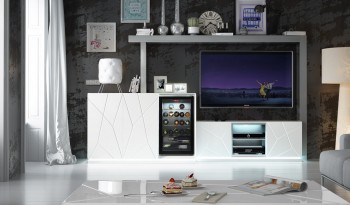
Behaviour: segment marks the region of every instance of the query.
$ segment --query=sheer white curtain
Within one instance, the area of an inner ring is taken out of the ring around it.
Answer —
[[[47,44],[46,73],[46,77],[45,81],[46,85],[46,103],[47,136],[46,157],[49,164],[67,164],[76,163],[76,157],[71,152],[68,122],[67,108],[66,67],[65,25],[64,20],[64,15],[63,0],[50,0],[50,19],[49,32]]]

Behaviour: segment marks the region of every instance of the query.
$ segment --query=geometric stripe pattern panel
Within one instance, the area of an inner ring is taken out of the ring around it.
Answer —
[[[159,130],[159,94],[141,93],[88,93],[88,159],[154,159],[158,158]]]
[[[197,121],[196,126],[197,124],[196,131],[196,157],[201,157],[205,158],[212,157],[232,157],[232,150],[231,145],[232,147],[231,128],[231,122],[205,122],[201,121],[201,122]]]
[[[302,157],[302,124],[301,120],[296,122],[270,122],[266,123],[266,135],[268,136],[266,139],[266,157]]]

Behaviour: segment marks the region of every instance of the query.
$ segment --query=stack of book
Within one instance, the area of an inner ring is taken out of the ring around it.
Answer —
[[[145,35],[150,36],[151,34],[151,37],[154,33],[154,30],[152,29],[136,29],[137,32],[136,35]]]

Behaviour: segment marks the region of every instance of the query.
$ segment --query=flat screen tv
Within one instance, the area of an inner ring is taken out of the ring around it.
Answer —
[[[200,58],[200,108],[223,108],[227,107],[240,108],[293,108],[293,51],[251,51],[247,52],[239,51],[201,51]]]

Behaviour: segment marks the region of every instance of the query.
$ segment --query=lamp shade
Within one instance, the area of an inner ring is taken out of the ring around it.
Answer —
[[[350,47],[339,47],[335,48],[332,48],[322,49],[322,83],[327,84],[333,84],[350,83]]]
[[[120,84],[122,81],[122,62],[120,59],[116,58],[104,58],[99,60],[99,82],[102,84]]]
[[[322,49],[322,83],[329,84],[340,84],[339,89],[338,111],[337,120],[336,143],[336,149],[339,149],[339,143],[341,135],[349,132],[350,118],[350,108],[349,104],[350,100],[350,47],[340,47],[336,48],[332,48]]]

